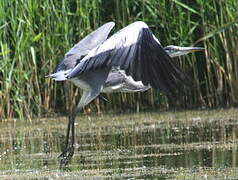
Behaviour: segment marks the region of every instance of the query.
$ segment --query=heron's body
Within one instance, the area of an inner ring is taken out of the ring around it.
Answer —
[[[66,147],[61,156],[61,166],[66,165],[74,153],[74,123],[76,115],[80,110],[98,96],[102,92],[133,92],[144,91],[152,87],[166,94],[170,97],[175,96],[181,89],[181,85],[189,85],[190,80],[173,61],[171,57],[179,56],[191,52],[191,50],[201,50],[201,48],[191,48],[172,46],[162,47],[158,39],[153,34],[146,24],[140,21],[129,25],[108,38],[108,35],[115,24],[112,22],[107,23],[96,30],[87,36],[66,53],[64,59],[60,62],[55,71],[50,77],[57,81],[63,81],[68,80],[74,83],[75,85],[83,90],[83,94],[79,102],[74,111],[70,114],[66,139]],[[68,142],[70,135],[71,132],[71,144]]]
[[[103,86],[102,92],[104,93],[123,92],[142,92],[147,90],[152,86],[148,85],[144,85],[141,81],[136,81],[130,76],[126,75],[125,71],[118,68],[113,68],[109,73],[105,83]]]

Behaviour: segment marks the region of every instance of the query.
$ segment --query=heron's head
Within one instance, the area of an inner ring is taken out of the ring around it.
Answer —
[[[170,57],[175,57],[187,54],[193,52],[195,52],[204,50],[204,48],[198,47],[183,47],[171,45],[167,46],[164,49],[168,54]]]

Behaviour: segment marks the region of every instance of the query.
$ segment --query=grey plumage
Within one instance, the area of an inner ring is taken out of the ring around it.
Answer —
[[[190,85],[190,78],[184,74],[171,57],[178,56],[191,52],[191,50],[202,50],[200,49],[173,46],[169,46],[164,49],[148,27],[144,22],[136,22],[129,25],[108,38],[108,36],[115,23],[109,22],[99,28],[87,36],[67,52],[65,56],[50,76],[57,81],[61,81],[68,80],[72,82],[83,90],[83,94],[78,104],[69,117],[66,139],[66,145],[64,150],[60,156],[60,167],[65,166],[74,154],[74,124],[75,118],[78,112],[100,94],[100,92],[133,92],[144,91],[152,87],[166,94],[172,98],[182,91],[181,85]],[[68,140],[71,139],[70,145]]]
[[[145,85],[140,81],[134,81],[132,77],[131,76],[127,76],[124,70],[122,70],[119,68],[113,67],[115,68],[112,68],[108,75],[108,76],[101,92],[105,93],[122,92],[142,92],[147,90],[152,87],[149,85]]]
[[[67,80],[64,75],[65,72],[72,69],[80,62],[82,58],[88,54],[91,50],[98,46],[106,40],[111,30],[115,25],[115,23],[114,22],[110,22],[105,24],[93,32],[88,35],[70,49],[65,55],[63,59],[57,66],[55,69],[54,73],[50,75],[53,78],[58,81]]]
[[[153,35],[145,23],[141,22],[137,22],[128,26],[117,33],[106,41],[100,46],[92,51],[77,64],[73,70],[69,72],[65,77],[69,79],[80,75],[88,72],[91,70],[98,69],[106,67],[110,68],[119,66],[120,68],[125,70],[126,74],[131,76],[136,81],[141,81],[145,85],[150,85],[155,88],[163,92],[172,97],[177,93],[174,92],[180,89],[179,83],[184,84],[189,83],[189,78],[181,71],[159,44],[154,40]],[[136,37],[130,37],[134,35]]]

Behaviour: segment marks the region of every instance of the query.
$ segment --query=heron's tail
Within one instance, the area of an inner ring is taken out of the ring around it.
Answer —
[[[66,76],[67,74],[70,70],[71,69],[64,71],[59,71],[55,73],[51,74],[45,77],[49,77],[56,81],[63,81],[67,80]]]

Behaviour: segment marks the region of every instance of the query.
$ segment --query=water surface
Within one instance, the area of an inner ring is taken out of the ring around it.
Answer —
[[[67,122],[67,117],[35,119],[31,121],[21,121],[1,122],[0,127],[1,131],[0,136],[0,179],[101,179],[107,178],[122,179],[149,179],[147,178],[164,179],[238,179],[238,152],[237,148],[238,134],[238,109],[220,109],[218,110],[211,110],[172,112],[137,113],[133,114],[89,115],[78,116],[76,125],[77,141],[77,148],[74,156],[67,168],[63,170],[59,170],[57,157],[64,145]]]

